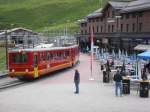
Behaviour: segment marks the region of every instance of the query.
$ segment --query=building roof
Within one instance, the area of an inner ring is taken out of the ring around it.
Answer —
[[[20,27],[16,28],[15,28],[8,30],[7,29],[7,33],[15,32],[16,31],[23,30],[34,34],[35,35],[39,34],[35,32],[34,32],[31,30]],[[0,35],[4,35],[5,33],[5,31],[1,32],[0,31]]]
[[[149,10],[150,8],[150,0],[137,0],[133,1],[108,1],[104,8],[101,8],[95,11],[87,16],[86,17],[86,21],[83,21],[79,23],[83,23],[87,22],[87,19],[92,18],[101,17],[103,14],[105,10],[106,9],[110,6],[111,6],[116,10],[121,10],[118,12],[123,13],[127,13],[137,11]]]
[[[104,7],[101,12],[103,13],[105,10],[106,9],[110,6],[111,6],[116,10],[120,10],[126,7],[129,3],[129,1],[108,1],[106,5]]]
[[[79,23],[87,23],[87,19],[86,18],[84,19],[78,20]]]
[[[138,11],[149,10],[150,8],[150,0],[135,0],[137,1],[130,2],[127,6],[128,7],[126,7],[120,11],[122,12],[120,13],[125,13]]]
[[[143,51],[150,50],[150,45],[144,45],[141,44],[137,45],[135,48],[134,46],[134,50],[141,51]]]
[[[130,3],[126,1],[121,2],[119,1],[109,1],[108,4],[110,4],[113,8],[117,10],[118,9],[122,9],[128,5]]]
[[[102,8],[101,8],[97,10],[87,16],[87,18],[91,18],[98,17],[102,16],[101,10],[102,12]]]
[[[31,52],[36,51],[37,52],[42,51],[55,50],[62,50],[74,48],[79,46],[77,45],[71,45],[73,46],[59,47],[49,47],[37,48],[33,48],[19,49],[15,49],[9,50],[9,53],[20,52]]]

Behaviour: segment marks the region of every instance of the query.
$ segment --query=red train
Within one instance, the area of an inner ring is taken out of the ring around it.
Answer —
[[[79,49],[78,45],[74,45],[72,46],[64,47],[60,47],[42,48],[26,49],[22,49],[9,51],[9,76],[12,77],[16,77],[20,79],[32,79],[37,78],[45,74],[47,74],[53,71],[69,67],[71,67],[79,61]]]

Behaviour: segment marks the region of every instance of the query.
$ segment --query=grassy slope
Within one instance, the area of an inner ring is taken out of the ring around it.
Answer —
[[[0,71],[6,69],[6,65],[5,67],[6,63],[6,58],[4,57],[6,57],[5,53],[5,49],[4,48],[0,48],[0,53],[1,51],[0,58]]]
[[[98,8],[99,8],[99,0],[0,0],[0,22],[1,26],[5,26],[5,24],[17,24],[17,26],[24,26],[24,27],[39,31],[42,31],[46,25],[46,27],[49,27],[49,29],[57,29],[64,28],[66,25],[67,21],[69,21],[68,26],[71,27],[77,27],[75,23],[78,19],[80,19],[84,17],[91,12],[92,12]]]

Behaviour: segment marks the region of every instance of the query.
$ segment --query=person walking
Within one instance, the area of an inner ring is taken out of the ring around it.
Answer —
[[[74,81],[76,90],[75,93],[76,94],[80,93],[79,92],[79,87],[80,79],[80,75],[77,69],[75,69]]]
[[[122,96],[122,90],[123,92],[122,85],[122,77],[119,71],[119,69],[117,69],[117,73],[115,74],[113,80],[114,78],[115,84],[115,92],[116,96]],[[118,91],[119,91],[119,92],[118,93]],[[119,93],[120,93],[120,94],[119,95]]]

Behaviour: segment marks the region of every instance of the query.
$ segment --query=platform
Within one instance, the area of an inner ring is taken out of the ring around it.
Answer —
[[[140,98],[136,91],[132,90],[131,91],[130,95],[126,95],[122,97],[116,97],[115,94],[114,83],[103,84],[102,79],[102,73],[100,69],[100,65],[98,61],[94,60],[93,65],[93,76],[94,80],[89,80],[90,76],[90,56],[89,56],[85,54],[81,54],[80,59],[80,63],[76,67],[63,70],[60,72],[54,73],[50,75],[52,76],[42,78],[42,79],[20,86],[2,91],[0,91],[0,112],[56,112],[149,112],[150,110],[150,98]],[[74,71],[75,68],[79,69],[80,75],[81,73],[80,93],[78,94],[74,94],[74,85],[73,81]]]

